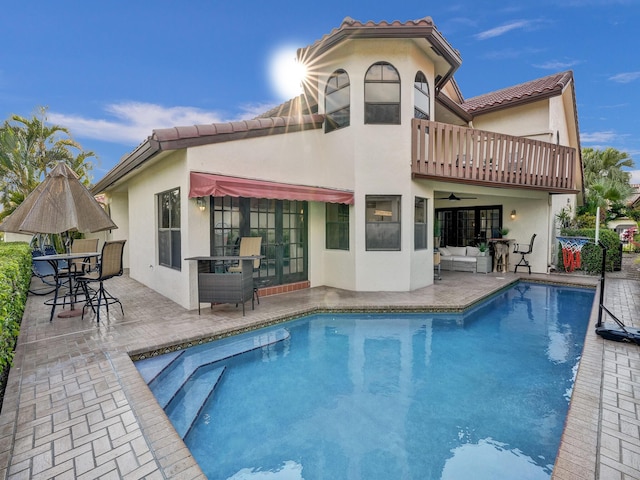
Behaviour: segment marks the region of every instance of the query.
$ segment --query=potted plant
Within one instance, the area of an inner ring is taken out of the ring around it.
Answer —
[[[507,236],[509,232],[509,229],[507,228],[501,228],[500,230],[500,234],[502,238],[508,237]]]
[[[478,244],[477,248],[478,248],[480,252],[480,256],[487,256],[488,246],[485,242],[481,242],[483,243]]]
[[[435,218],[434,221],[433,233],[434,239],[434,248],[439,248],[440,246],[441,231],[441,227],[439,219]]]

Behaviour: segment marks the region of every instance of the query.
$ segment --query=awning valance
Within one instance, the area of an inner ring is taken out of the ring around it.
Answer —
[[[190,186],[189,197],[220,196],[227,196],[251,198],[261,198],[287,200],[295,200],[350,204],[354,204],[354,196],[353,192],[335,189],[282,183],[197,172],[190,172]]]

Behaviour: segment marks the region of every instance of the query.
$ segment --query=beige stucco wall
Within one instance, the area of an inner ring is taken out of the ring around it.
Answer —
[[[181,206],[181,240],[183,255],[191,246],[192,235],[197,235],[197,231],[192,232],[189,228],[202,214],[193,201],[188,202],[188,177],[186,173],[185,151],[178,151],[142,171],[128,182],[128,192],[127,199],[129,239],[128,237],[130,276],[176,302],[186,308],[193,308],[191,300],[191,290],[189,284],[190,267],[183,259],[181,271],[158,265],[157,229],[158,225],[157,217],[156,194],[179,187]],[[208,254],[208,242],[207,249],[204,253]]]
[[[496,111],[483,115],[476,116],[473,121],[473,127],[477,129],[503,133],[516,136],[521,136],[536,140],[555,143],[555,131],[550,130],[550,113],[548,100],[544,99],[539,101],[530,103],[505,110]]]
[[[417,71],[422,70],[432,83],[433,66],[414,45],[393,40],[356,42],[341,50],[334,60],[325,66],[326,74],[319,77],[320,86],[337,68],[344,68],[350,77],[351,118],[349,127],[326,134],[319,130],[215,144],[190,149],[187,158],[187,170],[198,171],[300,184],[351,190],[355,192],[355,203],[350,212],[350,251],[325,250],[324,245],[324,204],[311,204],[309,222],[309,278],[312,285],[325,285],[358,290],[391,290],[406,291],[432,283],[432,250],[415,252],[413,246],[413,204],[415,195],[432,198],[434,192],[427,187],[413,183],[410,176],[411,141],[410,123],[413,116],[413,81]],[[364,125],[364,77],[367,70],[374,62],[389,60],[399,72],[401,79],[401,125]],[[365,247],[365,197],[374,194],[402,195],[402,250],[398,252],[366,252]],[[320,111],[324,108],[324,87],[321,86]]]

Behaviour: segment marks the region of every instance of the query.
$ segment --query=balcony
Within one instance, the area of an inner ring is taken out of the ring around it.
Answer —
[[[577,158],[576,149],[535,140],[419,119],[412,119],[412,174],[414,178],[427,178],[442,181],[497,187],[509,187],[542,190],[554,193],[578,193],[576,176]]]

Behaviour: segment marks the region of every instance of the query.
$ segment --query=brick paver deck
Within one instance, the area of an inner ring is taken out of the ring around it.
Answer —
[[[94,317],[55,318],[51,324],[42,297],[29,297],[0,419],[0,474],[7,479],[172,478],[204,478],[202,472],[156,402],[129,356],[175,345],[194,343],[243,328],[249,328],[319,309],[405,308],[464,308],[517,280],[514,274],[476,274],[445,272],[436,285],[408,293],[357,293],[328,288],[314,288],[262,298],[260,305],[243,317],[240,308],[227,304],[203,309],[202,315],[186,310],[126,276],[110,280],[108,289],[121,299],[125,309],[124,318],[116,308],[97,325]],[[603,340],[593,333],[596,317],[592,316],[554,475],[554,479],[621,479],[640,478],[640,402],[640,347]],[[605,304],[630,325],[639,319],[640,281],[621,276],[607,280]],[[522,275],[528,279],[569,281],[580,284],[597,285],[597,278],[576,276]]]

